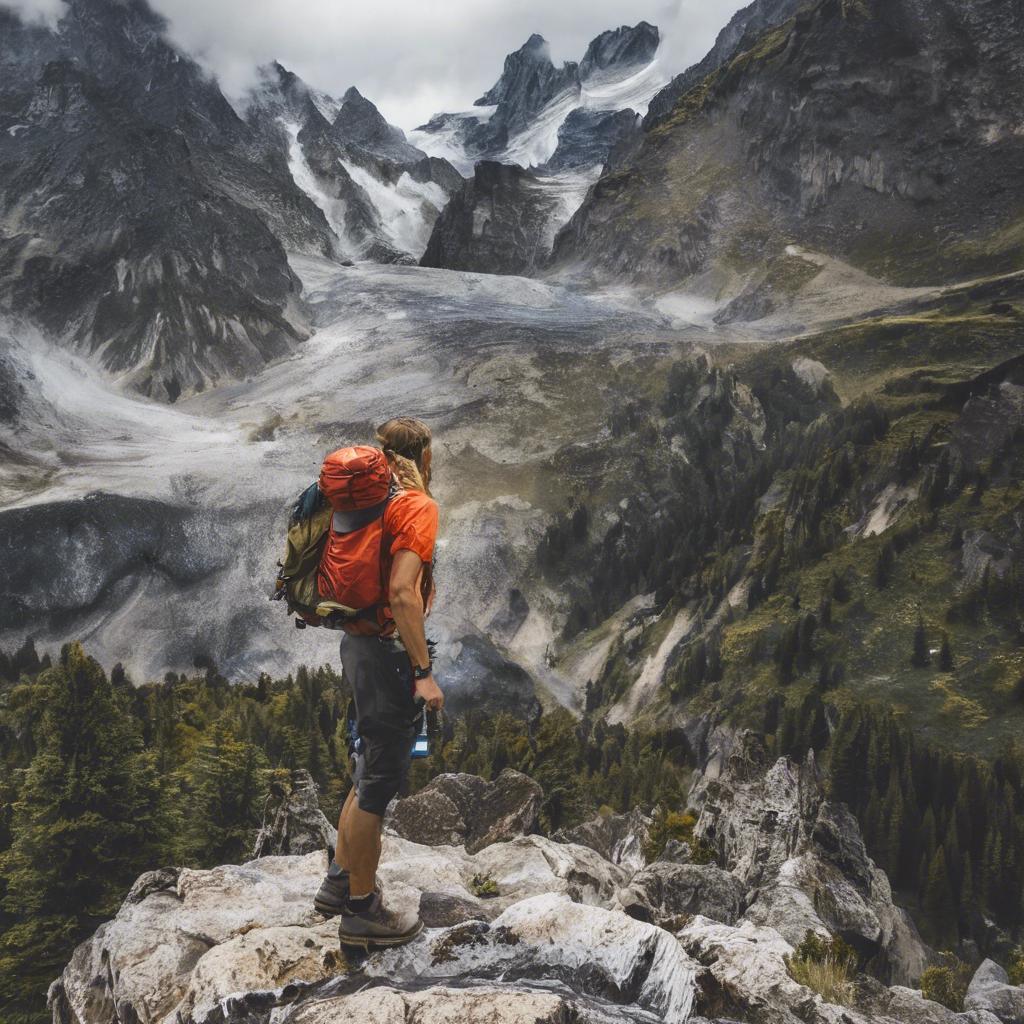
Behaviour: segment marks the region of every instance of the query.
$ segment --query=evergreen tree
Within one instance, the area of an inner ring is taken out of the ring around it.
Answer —
[[[939,658],[939,667],[944,672],[949,672],[953,671],[954,665],[954,661],[949,637],[948,633],[943,632]]]
[[[923,907],[927,916],[934,944],[941,948],[951,948],[957,942],[957,916],[956,905],[948,872],[944,848],[939,847],[931,860],[928,869],[923,901]]]
[[[190,862],[205,865],[240,861],[248,854],[254,829],[259,826],[267,788],[267,759],[262,750],[250,743],[238,740],[223,721],[218,721],[196,751],[184,774],[189,800],[188,824],[183,839],[183,857]]]
[[[34,696],[41,704],[36,753],[27,769],[13,812],[13,842],[0,861],[4,909],[18,920],[0,937],[0,1000],[17,1006],[42,993],[67,959],[69,945],[79,941],[103,919],[113,914],[137,874],[152,866],[164,835],[158,812],[160,792],[152,758],[141,752],[141,738],[121,696],[111,685],[102,670],[77,644],[65,647],[59,664],[37,680]]]

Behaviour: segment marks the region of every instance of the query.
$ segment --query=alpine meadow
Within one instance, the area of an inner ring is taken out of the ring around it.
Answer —
[[[677,0],[385,6],[125,0],[0,0],[0,1024],[1024,1024],[1024,5],[1018,0]],[[434,96],[458,96],[453,109],[413,118]]]

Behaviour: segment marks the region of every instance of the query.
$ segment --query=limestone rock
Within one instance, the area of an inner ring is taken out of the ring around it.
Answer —
[[[739,916],[745,891],[741,880],[714,865],[680,864],[656,862],[637,873],[627,887],[618,893],[618,899],[626,913],[635,918],[668,927],[682,915],[699,915],[727,924],[733,924]]]
[[[471,854],[493,843],[506,841],[535,829],[543,793],[539,785],[528,777],[511,769],[505,769],[493,783],[475,776],[463,774],[448,774],[437,777],[415,795],[398,801],[388,821],[388,827],[400,836],[427,845],[464,845]]]
[[[888,877],[869,859],[857,824],[847,807],[826,800],[812,752],[801,766],[784,757],[767,766],[764,750],[755,736],[742,736],[719,777],[706,780],[695,787],[703,804],[694,834],[717,850],[719,862],[739,879],[750,893],[744,918],[756,924],[774,928],[795,946],[808,930],[839,935],[871,963],[872,970],[885,980],[901,983],[915,983],[927,962],[927,951],[908,915],[893,903]]]
[[[335,847],[337,839],[336,831],[320,809],[317,798],[318,793],[316,784],[306,769],[295,769],[289,781],[273,785],[264,810],[263,823],[254,844],[253,858],[294,854],[301,855]]]
[[[1024,986],[1011,986],[1006,971],[993,961],[986,958],[975,973],[968,988],[964,1003],[965,1010],[988,1011],[1004,1024],[1022,1024],[1024,1020]]]
[[[613,863],[635,870],[643,868],[647,863],[643,851],[649,839],[651,820],[640,808],[635,808],[628,813],[600,816],[573,828],[560,830],[551,837],[557,841],[580,844],[594,850]]]
[[[564,1024],[571,1019],[571,1002],[561,995],[507,990],[501,987],[464,989],[436,986],[417,992],[403,992],[387,986],[377,986],[351,995],[334,997],[303,1004],[281,1020],[289,1024],[405,1024],[413,1019],[419,1024],[449,1024],[455,1020],[463,1024]]]

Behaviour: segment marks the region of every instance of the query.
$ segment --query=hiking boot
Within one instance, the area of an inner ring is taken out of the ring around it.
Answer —
[[[419,934],[423,927],[423,922],[417,911],[409,908],[398,910],[386,908],[380,892],[375,891],[369,907],[363,911],[354,911],[348,906],[342,915],[339,930],[339,939],[342,946],[359,946],[368,950],[371,946],[398,946],[409,942]]]
[[[350,894],[349,877],[348,872],[343,872],[332,859],[327,873],[314,899],[314,909],[326,918],[340,915],[344,910]]]

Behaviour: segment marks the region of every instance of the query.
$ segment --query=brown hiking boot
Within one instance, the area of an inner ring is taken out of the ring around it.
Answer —
[[[349,906],[343,911],[339,931],[339,939],[342,946],[358,946],[367,949],[374,946],[385,947],[404,945],[416,937],[423,928],[423,922],[416,910],[410,908],[390,909],[386,907],[379,891],[373,894],[370,906],[365,911],[353,911]]]

